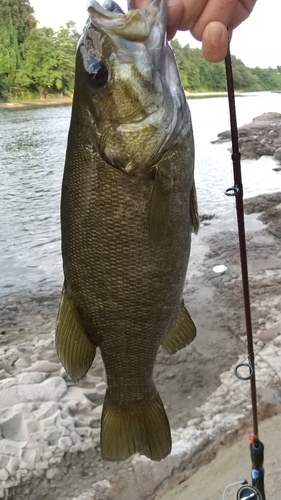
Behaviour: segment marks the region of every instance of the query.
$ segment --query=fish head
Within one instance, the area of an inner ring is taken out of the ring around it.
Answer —
[[[166,17],[165,0],[154,0],[143,9],[134,9],[134,0],[129,3],[129,11],[125,14],[113,0],[107,0],[102,6],[94,0],[90,0],[88,6],[89,18],[77,47],[76,78],[74,99],[78,96],[83,103],[89,118],[91,138],[97,152],[109,164],[130,174],[148,169],[168,148],[173,136],[179,132],[185,103],[185,99],[173,54],[166,40]]]

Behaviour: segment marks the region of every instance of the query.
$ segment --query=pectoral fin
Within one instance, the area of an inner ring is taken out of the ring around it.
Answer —
[[[197,233],[199,228],[199,219],[198,208],[196,190],[194,182],[190,193],[190,217],[192,226],[195,233]]]
[[[183,302],[182,303],[178,315],[167,337],[162,343],[162,347],[167,353],[172,354],[176,352],[191,343],[194,339],[196,335],[196,328]]]
[[[62,364],[73,380],[77,380],[84,376],[90,368],[95,356],[96,348],[94,344],[90,341],[86,335],[73,302],[68,296],[67,291],[64,286],[63,290],[61,302],[58,315],[56,334],[56,345],[59,357]]]
[[[173,182],[171,177],[167,176],[165,172],[160,170],[156,170],[156,175],[153,188],[150,205],[149,220],[149,231],[152,239],[156,245],[160,244],[167,232],[170,218],[171,206],[173,194]]]

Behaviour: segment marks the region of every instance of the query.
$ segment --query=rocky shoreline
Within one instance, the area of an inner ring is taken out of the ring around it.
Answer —
[[[242,158],[257,159],[263,156],[273,156],[281,165],[281,113],[269,112],[256,117],[250,124],[244,125],[238,129],[239,146]],[[218,139],[213,143],[218,143],[225,142],[230,140],[230,131],[225,131],[218,134]],[[280,170],[281,167],[276,167],[276,170]]]
[[[192,254],[185,290],[185,301],[198,329],[198,337],[191,346],[171,357],[159,352],[155,369],[155,381],[167,410],[173,432],[173,449],[171,455],[159,463],[153,463],[144,457],[136,456],[122,463],[102,462],[99,450],[99,432],[102,403],[106,387],[104,370],[99,354],[85,379],[76,384],[71,381],[59,363],[54,346],[54,330],[60,290],[30,292],[6,297],[1,304],[0,341],[0,498],[23,500],[54,500],[147,500],[155,497],[155,492],[160,488],[168,489],[185,479],[191,471],[214,456],[219,444],[229,444],[250,418],[249,384],[236,379],[233,373],[234,366],[245,359],[246,351],[239,258],[237,247],[237,237],[229,232],[213,232],[211,222],[203,219],[201,231],[193,240]],[[280,193],[246,201],[245,212],[264,212],[261,216],[266,224],[263,229],[248,234],[248,250],[254,338],[256,350],[256,369],[260,418],[270,417],[280,411],[280,395],[277,389],[281,381],[281,299],[280,295],[281,275],[281,246],[280,233],[276,223],[280,202]],[[215,274],[212,270],[214,266],[223,262],[228,270],[223,274]]]

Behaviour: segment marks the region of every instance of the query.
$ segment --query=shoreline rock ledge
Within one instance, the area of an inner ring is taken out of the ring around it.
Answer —
[[[262,156],[273,156],[281,165],[281,113],[269,112],[254,118],[252,122],[239,127],[238,132],[240,150],[242,157],[250,159],[257,159]],[[211,143],[221,143],[230,140],[230,131],[225,131],[218,134],[218,139]]]

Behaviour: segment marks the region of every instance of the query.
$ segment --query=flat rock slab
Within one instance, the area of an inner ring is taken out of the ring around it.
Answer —
[[[263,223],[267,224],[267,230],[276,237],[281,238],[281,192],[277,192],[273,193],[260,195],[244,200],[244,210],[246,214],[256,213],[260,213],[262,214],[258,217]]]
[[[255,118],[250,124],[246,124],[239,128],[238,131],[239,143],[240,151],[243,157],[253,159],[257,159],[262,156],[273,156],[277,161],[281,163],[281,114],[273,112],[265,113]],[[218,134],[218,139],[214,143],[229,141],[231,136],[229,131],[225,131]]]
[[[66,381],[60,377],[53,377],[40,383],[34,384],[29,384],[13,385],[9,388],[5,388],[1,391],[0,408],[5,408],[13,406],[15,403],[34,402],[60,401],[67,391]]]

